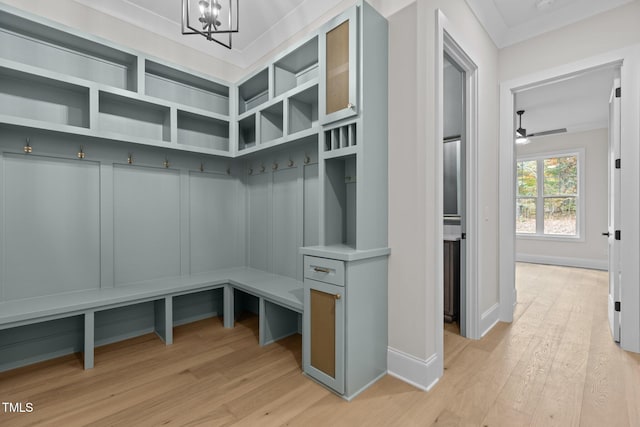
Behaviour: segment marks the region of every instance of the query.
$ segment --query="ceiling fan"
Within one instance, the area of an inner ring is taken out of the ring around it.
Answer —
[[[537,137],[556,134],[568,132],[566,128],[561,128],[550,130],[533,133],[528,134],[525,128],[522,127],[522,116],[525,112],[525,110],[520,110],[515,113],[519,116],[519,126],[516,132],[516,144],[527,144],[530,142],[529,138]]]

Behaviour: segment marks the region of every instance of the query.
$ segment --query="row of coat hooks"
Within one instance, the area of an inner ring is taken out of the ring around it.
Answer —
[[[272,165],[271,169],[274,171],[279,170],[280,166],[278,162],[273,162]],[[295,166],[295,164],[294,160],[290,159],[287,162],[287,167],[291,168]],[[258,170],[259,173],[263,173],[267,170],[264,164],[261,164],[259,169]],[[311,162],[311,158],[307,155],[305,154],[304,160],[304,164],[308,164]],[[253,168],[248,168],[248,174],[252,176],[255,172]]]
[[[33,147],[30,143],[30,138],[26,138],[25,146],[23,148],[24,154],[33,154]],[[82,145],[80,145],[79,149],[76,155],[78,159],[85,159],[86,154]],[[127,156],[127,164],[131,165],[135,163],[134,162],[133,154],[130,151]],[[162,164],[163,168],[170,168],[171,164],[166,156]],[[199,172],[204,172],[205,170],[204,162],[201,162],[198,168]],[[227,167],[226,171],[227,175],[231,175],[231,169]]]

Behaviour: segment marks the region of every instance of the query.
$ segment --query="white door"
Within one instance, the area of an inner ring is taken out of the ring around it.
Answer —
[[[620,229],[620,190],[621,182],[620,173],[621,115],[620,80],[616,78],[612,91],[609,108],[609,188],[608,231],[604,235],[608,236],[609,256],[609,283],[608,314],[611,333],[616,342],[620,342],[620,242],[618,234]]]

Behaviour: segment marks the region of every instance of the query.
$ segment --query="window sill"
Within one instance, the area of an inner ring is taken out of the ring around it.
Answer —
[[[556,242],[579,243],[583,243],[585,240],[582,236],[567,236],[551,235],[529,234],[522,234],[516,233],[516,239],[527,240],[553,241]]]

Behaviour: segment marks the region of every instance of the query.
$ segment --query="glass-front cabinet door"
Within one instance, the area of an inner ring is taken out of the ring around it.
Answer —
[[[321,123],[324,124],[352,116],[358,113],[358,20],[358,7],[354,6],[346,12],[327,23],[322,32],[322,44],[321,48],[324,58],[321,69],[324,92],[320,102]]]
[[[304,372],[341,394],[344,393],[344,287],[320,282],[308,279],[304,280],[305,302],[303,341]]]

